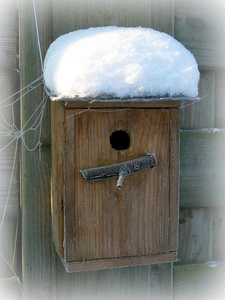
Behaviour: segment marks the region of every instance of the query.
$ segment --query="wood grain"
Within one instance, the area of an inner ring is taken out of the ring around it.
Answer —
[[[52,163],[51,190],[51,205],[52,221],[53,237],[55,245],[59,255],[64,259],[64,249],[63,245],[64,239],[64,209],[65,187],[64,181],[65,159],[65,147],[64,141],[65,137],[64,128],[64,112],[63,108],[60,103],[56,102],[51,102],[51,129],[52,133],[51,140],[51,151],[53,160]],[[54,117],[57,115],[57,118]]]
[[[170,151],[169,149],[170,155],[169,161],[170,167],[169,165],[170,171],[170,232],[169,243],[170,251],[177,251],[178,247],[178,230],[179,208],[177,204],[179,201],[179,147],[180,143],[179,124],[179,109],[171,109],[170,112]]]
[[[0,66],[1,70],[12,70],[16,68],[16,46],[15,29],[16,7],[16,0],[11,0],[7,1],[1,1],[0,4],[0,58],[1,56],[0,62]]]
[[[225,100],[225,88],[224,84],[225,78],[225,71],[223,70],[216,70],[215,73],[215,106],[214,110],[215,116],[215,122],[214,127],[219,128],[225,128]]]
[[[220,263],[210,262],[209,263],[192,265],[176,266],[174,268],[174,299],[177,300],[182,299],[186,300],[191,299],[197,300],[198,299],[223,299],[225,294],[224,277],[225,271],[225,267],[224,263]]]
[[[53,10],[54,17],[53,21],[54,39],[61,35],[75,30],[88,28],[90,27],[113,26],[135,27],[140,26],[150,28],[151,20],[151,1],[143,0],[140,2],[133,0],[127,0],[123,1],[115,0],[111,1],[103,0],[98,0],[70,1],[68,0],[63,2],[59,0],[54,1]]]
[[[169,128],[169,111],[153,110],[131,110],[102,112],[90,110],[82,114],[77,114],[75,118],[75,152],[72,144],[67,146],[67,159],[71,160],[71,157],[75,156],[75,194],[74,198],[76,210],[75,222],[76,231],[75,238],[76,251],[67,254],[67,260],[70,261],[86,259],[144,255],[163,252],[168,252],[168,244],[164,241],[168,241],[169,227],[168,213],[169,205]],[[134,174],[126,178],[124,185],[121,190],[116,190],[116,178],[88,183],[84,181],[79,171],[86,168],[130,160],[142,156],[146,149],[156,154],[157,160],[157,166],[154,170]],[[127,151],[116,151],[110,146],[109,139],[111,133],[118,129],[126,130],[131,138],[131,145]],[[73,176],[73,170],[65,170],[71,174],[65,176]],[[74,233],[68,232],[72,239]],[[161,186],[166,187],[161,190]],[[73,120],[72,116],[69,120]]]
[[[178,264],[192,264],[201,263],[212,260],[212,227],[213,213],[211,209],[202,208],[194,209],[186,208],[188,209],[180,209],[180,225],[179,236],[180,234],[178,256],[179,260]]]
[[[211,207],[225,204],[224,196],[225,192],[224,186],[225,172],[224,173],[225,167],[224,163],[225,161],[225,134],[224,130],[213,133],[213,130],[196,130],[192,131],[181,131],[180,158],[180,207]]]
[[[53,262],[53,248],[52,237],[51,214],[51,158],[50,101],[46,106],[45,113],[42,124],[41,145],[41,162],[39,159],[39,148],[32,152],[28,151],[23,143],[21,143],[21,195],[22,217],[22,239],[23,257],[22,261],[23,273],[24,298],[31,299],[46,299],[51,298],[53,279],[53,274],[52,270]],[[24,88],[41,75],[41,67],[37,42],[36,32],[32,1],[22,0],[20,4],[20,38],[21,88]],[[38,1],[36,8],[42,52],[44,56],[52,39],[52,17],[50,1]],[[27,126],[26,129],[34,122],[38,115],[38,111],[34,114],[37,107],[43,99],[43,85],[28,94],[21,99],[21,124],[22,128],[32,114],[33,118]],[[31,148],[35,146],[39,138],[39,130],[26,132],[23,137],[26,144]]]
[[[148,256],[153,254],[166,253],[177,250],[178,198],[178,191],[171,191],[178,188],[178,163],[179,127],[178,108],[173,111],[153,109],[92,110],[66,109],[62,128],[63,108],[59,103],[52,103],[52,117],[57,114],[55,109],[59,109],[58,121],[52,121],[53,161],[53,208],[53,232],[58,250],[67,262],[95,259],[105,259],[130,256],[135,258],[137,255]],[[132,174],[126,178],[124,185],[120,191],[116,189],[116,178],[88,183],[82,177],[80,171],[82,169],[127,161],[142,156],[146,150],[155,154],[157,158],[157,165],[154,170]],[[130,137],[130,145],[127,150],[117,151],[113,149],[110,143],[111,133],[119,129],[126,131]],[[65,180],[65,197],[60,190],[61,180]],[[61,202],[60,195],[64,197],[63,210],[58,211]],[[63,235],[63,215],[65,220],[65,239]],[[60,137],[61,141],[61,146],[55,149],[57,142]],[[65,151],[65,158],[61,157],[61,151]],[[169,169],[173,177],[170,182]],[[65,175],[57,175],[65,171]],[[65,253],[62,248],[63,243],[65,247]],[[62,167],[65,160],[65,169]],[[170,203],[170,197],[174,197]],[[56,226],[60,226],[59,231]]]
[[[210,0],[206,1],[200,0],[175,0],[174,5],[175,22],[174,23],[174,36],[179,41],[194,54],[198,64],[205,67],[216,67],[221,68],[225,66],[225,31],[220,29],[224,27],[225,23],[224,18],[224,12],[225,8],[224,3],[220,0]]]
[[[213,209],[213,217],[212,236],[212,260],[217,261],[225,261],[225,212],[225,206],[221,206],[223,207],[218,207]]]
[[[2,220],[7,200],[8,199],[7,209],[5,214],[5,218],[8,219],[16,218],[18,216],[19,206],[18,200],[19,192],[19,186],[18,179],[19,173],[17,160],[18,158],[18,154],[16,151],[16,141],[13,136],[0,136],[0,150],[6,147],[5,150],[0,151],[0,220]],[[15,167],[13,171],[13,166],[14,156],[16,156]],[[11,188],[9,194],[10,182],[12,178]]]
[[[170,252],[170,253],[150,255],[141,256],[125,257],[121,257],[113,259],[96,260],[92,260],[79,262],[68,262],[65,266],[68,272],[76,272],[85,271],[98,270],[116,268],[127,267],[141,265],[146,265],[163,262],[167,262],[176,261],[177,256],[176,252]]]
[[[93,108],[91,109],[98,108],[96,109],[103,108],[172,108],[179,107],[181,102],[180,99],[170,99],[166,100],[150,99],[141,99],[143,100],[133,98],[132,100],[128,99],[128,100],[124,102],[124,100],[113,99],[110,101],[102,101],[94,100],[93,102],[83,101],[62,101],[62,105],[66,108],[68,109],[73,108],[84,108],[88,109]],[[185,104],[185,99],[184,102]]]
[[[185,102],[181,103],[180,114],[180,128],[184,130],[190,130],[204,128],[214,128],[214,104],[215,92],[214,87],[215,83],[214,70],[200,70],[200,79],[198,87],[199,89],[199,96],[200,100],[195,102]]]

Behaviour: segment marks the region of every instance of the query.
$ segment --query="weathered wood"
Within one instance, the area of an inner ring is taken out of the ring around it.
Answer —
[[[194,54],[198,64],[205,67],[212,67],[225,68],[225,31],[221,29],[225,27],[224,12],[225,10],[224,3],[219,0],[211,0],[207,1],[201,0],[175,0],[174,6],[175,10],[174,36],[179,41]]]
[[[5,70],[12,70],[16,68],[16,49],[15,28],[16,6],[16,0],[11,0],[7,1],[1,1],[0,4],[0,58],[1,56],[0,63],[0,69]]]
[[[19,194],[19,189],[18,176],[19,174],[17,160],[18,154],[16,151],[16,140],[14,136],[0,136],[0,222],[4,216],[5,220],[6,219],[16,218],[18,216],[19,204],[18,198]],[[16,156],[15,165],[13,171],[13,164],[15,154]],[[6,213],[4,213],[6,204],[7,204],[7,208]],[[6,203],[8,198],[8,204]],[[4,147],[5,149],[1,151]],[[11,182],[12,179],[12,184]]]
[[[180,128],[189,130],[203,128],[214,128],[214,70],[200,70],[199,93],[199,101],[194,101],[186,103],[187,102],[181,103],[180,114]]]
[[[104,0],[92,1],[94,0],[76,1],[78,2],[70,1],[62,2],[58,0],[54,5],[54,39],[61,35],[74,30],[92,27],[107,26],[116,26],[135,27],[140,26],[149,28],[150,27],[163,32],[173,35],[174,31],[174,13],[173,0],[163,0],[159,1],[155,0],[150,1],[144,0],[138,2],[134,0],[119,1],[119,0],[110,1]]]
[[[225,78],[225,71],[223,70],[216,70],[215,73],[215,122],[214,127],[221,128],[225,128],[225,85],[224,86]]]
[[[170,196],[170,235],[169,239],[170,251],[176,251],[178,248],[178,232],[179,228],[178,223],[179,207],[176,205],[179,198],[179,174],[176,172],[179,172],[179,147],[180,143],[179,136],[179,109],[171,109],[170,112],[170,147],[169,151],[170,155],[169,161],[170,167],[169,165],[170,171],[170,192],[169,190]]]
[[[101,101],[95,100],[90,102],[86,101],[63,101],[62,104],[65,108],[86,108],[90,109],[99,108],[142,108],[175,108],[180,106],[182,101],[178,100],[178,97],[175,101],[174,97],[173,99],[163,100],[151,99],[151,101],[144,99],[143,100],[132,98],[134,99],[128,100],[123,101],[114,99],[111,101]],[[187,101],[187,97],[183,102]]]
[[[225,206],[221,207],[215,208],[213,210],[213,220],[212,239],[212,260],[219,261],[225,261],[225,213]]]
[[[58,0],[54,2],[54,17],[53,21],[54,39],[61,35],[75,30],[89,28],[89,27],[110,26],[116,26],[135,27],[139,26],[146,27],[150,27],[151,21],[151,1],[145,0],[140,1],[132,0],[124,0],[126,1],[115,0],[111,1],[103,0],[94,1],[96,0],[73,1],[69,0],[63,2]]]
[[[165,299],[172,300],[173,298],[173,263],[169,263],[165,264],[161,264],[151,265],[150,272],[150,299],[164,300]]]
[[[224,129],[219,132],[213,130],[185,131],[181,131],[180,156],[180,207],[210,207],[214,206],[225,205],[224,195],[225,191],[224,179],[225,179],[225,133]]]
[[[155,254],[176,252],[177,248],[178,208],[178,175],[179,119],[178,108],[171,110],[139,109],[111,110],[84,110],[65,109],[64,115],[61,104],[52,102],[52,117],[59,116],[59,120],[52,121],[53,162],[55,173],[60,175],[53,175],[52,179],[53,199],[53,229],[56,241],[56,246],[63,259],[68,263],[68,271],[87,269],[88,265],[93,269],[108,267],[122,266],[121,262],[126,265],[126,257],[130,256],[129,264],[146,264],[146,262],[155,262],[156,255],[149,259],[149,255]],[[112,178],[88,183],[82,178],[80,171],[89,167],[95,167],[107,164],[113,164],[131,160],[142,155],[146,150],[156,154],[157,165],[153,171],[136,173],[127,177],[122,190],[116,190],[116,179]],[[110,145],[110,135],[118,129],[127,131],[131,140],[129,148],[123,151],[117,151]],[[60,191],[60,186],[65,186],[65,194]],[[120,261],[108,260],[121,257]],[[98,258],[97,262],[86,262]],[[109,259],[100,263],[99,259]],[[171,159],[168,158],[171,149]],[[62,133],[56,138],[58,132]],[[62,219],[66,220],[64,226]],[[169,202],[170,195],[173,199]],[[62,230],[65,229],[65,237]],[[61,143],[59,147],[56,142]],[[63,209],[59,207],[63,204]],[[81,263],[85,259],[85,264]]]
[[[27,150],[24,143],[21,143],[21,193],[22,219],[23,277],[25,299],[47,299],[51,298],[53,281],[52,264],[53,247],[52,242],[50,194],[51,163],[50,134],[50,107],[48,102],[45,108],[45,113],[42,124],[41,145],[41,162],[39,158],[39,147],[32,152]],[[33,5],[33,1],[23,0],[20,4],[20,53],[21,75],[21,88],[24,88],[41,75],[41,67],[37,42]],[[43,85],[28,94],[21,99],[21,124],[23,136],[23,140],[31,149],[35,146],[39,139],[39,130],[32,130],[24,133],[35,121],[40,110],[36,112],[30,122],[23,129],[23,127],[39,105],[43,98]],[[43,57],[52,40],[52,7],[50,1],[35,1],[42,53]]]
[[[121,300],[136,299],[140,298],[145,299],[155,299],[159,300],[168,299],[172,299],[172,263],[143,266],[120,268],[106,270],[87,272],[69,274],[65,273],[64,269],[60,260],[57,258],[57,274],[60,274],[60,279],[57,284],[56,291],[57,299],[65,298],[66,299],[70,299],[75,296],[82,299],[117,299]]]
[[[127,267],[141,265],[146,265],[163,262],[171,262],[176,261],[177,257],[177,253],[175,252],[169,252],[171,253],[160,254],[150,255],[140,256],[126,257],[122,257],[111,259],[98,260],[94,260],[75,262],[69,262],[65,264],[66,269],[69,273],[72,272],[88,271],[95,270],[107,269],[116,268],[120,268],[125,266]]]
[[[179,242],[179,247],[178,256],[179,262],[176,264],[192,264],[201,263],[207,261],[212,260],[212,230],[213,210],[204,208],[194,209],[190,209],[180,209],[180,219]]]
[[[172,37],[174,34],[174,0],[151,0],[151,19],[150,27],[156,30],[170,34]]]
[[[102,300],[107,299],[120,299],[118,300],[138,299],[141,295],[143,299],[150,299],[150,266],[142,266],[122,268],[117,268],[113,269],[96,271],[75,273],[71,274],[66,273],[61,261],[57,258],[57,276],[58,278],[56,286],[55,297],[57,299],[70,299],[75,297],[79,299],[98,299]],[[162,282],[165,277],[163,276],[158,279]]]
[[[51,198],[52,214],[52,221],[53,239],[57,250],[59,255],[63,258],[64,256],[64,252],[63,245],[62,241],[64,241],[64,195],[65,191],[64,178],[65,163],[64,148],[64,143],[61,142],[64,141],[64,123],[65,121],[64,116],[64,112],[63,108],[59,102],[51,102],[51,130],[57,133],[52,135],[51,144],[56,146],[51,147],[52,153],[52,157],[54,157],[57,164],[55,163],[52,164],[52,172],[51,183],[52,187],[55,183],[55,187],[52,190]],[[57,115],[57,118],[54,117]],[[55,199],[55,201],[52,200]]]
[[[1,229],[0,238],[0,278],[7,278],[13,276],[15,275],[10,267],[11,265],[15,270],[16,268],[16,255],[14,258],[15,252],[14,254],[16,238],[17,226],[17,218],[14,218],[10,220],[6,219],[3,224]]]
[[[225,291],[224,279],[225,273],[225,264],[223,263],[210,262],[204,264],[177,266],[174,267],[174,299],[177,300],[193,299],[194,300],[205,299],[209,300],[214,299],[224,299]]]

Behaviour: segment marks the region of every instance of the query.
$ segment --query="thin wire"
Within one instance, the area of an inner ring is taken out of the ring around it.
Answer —
[[[12,185],[14,172],[15,169],[16,159],[18,148],[18,140],[17,138],[15,150],[13,163],[11,175],[10,182],[8,190],[7,197],[5,205],[3,214],[2,219],[0,225],[0,231],[1,231],[4,219],[5,219],[5,217],[8,205],[9,198]]]
[[[39,145],[40,148],[42,144],[40,140],[41,136],[42,126],[42,122],[45,109],[48,97],[46,95],[45,97],[39,105],[38,107],[26,123],[23,127],[24,128],[40,106],[40,104],[44,103],[43,104],[41,111],[38,116],[34,122],[31,127],[29,127],[26,131],[22,131],[21,135],[20,135],[24,145],[27,150],[30,151],[30,152],[35,150]],[[25,133],[30,131],[31,130],[35,130],[39,127],[40,127],[39,136],[38,142],[36,144],[33,148],[29,148],[24,139],[24,135]],[[37,122],[39,118],[41,118],[40,119],[36,127],[33,128],[33,127]],[[41,156],[39,151],[39,160]]]
[[[16,232],[14,244],[13,258],[12,261],[12,268],[14,266],[16,251],[16,246],[18,234],[19,216],[17,218]]]
[[[199,99],[190,103],[186,105],[180,106],[180,110],[182,108],[185,108],[195,104],[199,102],[209,95],[210,94],[213,92],[211,91],[209,92]]]
[[[130,110],[130,108],[115,109],[109,110],[111,109],[107,110],[99,109],[92,109],[91,110],[92,103],[88,108],[83,110],[79,112],[77,112],[67,117],[67,120],[72,117],[77,115],[82,114],[90,110],[94,112],[105,112],[112,113],[124,111]]]
[[[23,88],[13,94],[1,101],[0,100],[0,104],[5,102],[18,94],[22,93],[23,90],[28,89],[29,89],[29,87],[33,86],[31,85],[42,79],[43,77],[43,75],[42,75],[35,80]],[[20,97],[15,101],[20,100],[21,97]],[[16,101],[12,102],[15,103],[15,102]],[[34,88],[36,88],[35,86]],[[42,82],[41,83],[42,85]]]
[[[5,105],[0,106],[0,110],[2,108],[5,108],[11,106],[11,105],[16,103],[18,101],[23,97],[28,94],[28,93],[32,91],[44,83],[42,82],[37,85],[33,87],[31,86],[28,87],[26,92],[19,97],[13,102]]]
[[[42,74],[43,72],[43,68],[44,70],[43,63],[42,54],[41,50],[40,39],[38,27],[37,16],[36,14],[35,1],[33,0],[33,5],[34,13],[35,21],[36,31],[38,44],[40,59],[42,70]]]
[[[11,127],[11,124],[8,123],[3,115],[1,111],[1,108],[0,110],[0,115],[5,123],[10,127]]]
[[[23,290],[23,285],[21,281],[20,282],[19,278],[16,273],[14,269],[10,264],[0,252],[0,255],[5,262],[10,268],[12,271],[14,275],[17,279],[18,281],[18,285],[20,289],[20,291],[23,297],[24,297]]]
[[[16,140],[17,140],[17,137],[16,137],[5,146],[1,149],[0,148],[0,152],[1,152],[7,148],[8,146]]]
[[[33,117],[38,110],[44,102],[45,99],[43,99],[37,107],[33,113],[26,122],[23,126],[21,130],[21,136],[23,133],[23,131],[25,127]],[[37,120],[33,123],[34,125],[37,121]]]

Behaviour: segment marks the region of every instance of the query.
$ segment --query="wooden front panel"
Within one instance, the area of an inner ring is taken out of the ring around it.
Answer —
[[[66,170],[66,192],[65,196],[66,216],[66,260],[71,261],[130,256],[146,255],[158,253],[165,253],[169,251],[169,154],[170,132],[170,111],[158,109],[127,109],[125,110],[89,110],[84,112],[77,110],[67,110],[67,121],[66,152],[66,159],[69,163],[74,160],[74,166],[70,164]],[[143,156],[145,150],[156,153],[157,163],[155,169],[133,174],[127,177],[121,190],[116,189],[117,178],[113,178],[86,183],[79,170],[126,161]],[[113,150],[109,140],[112,133],[119,129],[124,130],[129,134],[131,142],[129,148],[124,151]],[[74,126],[73,130],[68,126]],[[74,145],[70,142],[74,140]]]

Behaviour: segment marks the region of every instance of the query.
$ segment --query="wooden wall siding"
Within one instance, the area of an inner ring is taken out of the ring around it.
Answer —
[[[190,300],[188,299],[199,300],[224,299],[225,291],[224,279],[225,269],[225,264],[221,263],[209,262],[210,263],[192,265],[178,266],[174,266],[174,300]]]
[[[0,254],[1,252],[0,261],[0,278],[9,278],[13,276],[15,276],[14,275],[11,269],[8,264],[6,264],[5,260],[7,260],[12,265],[14,254],[15,239],[16,235],[17,220],[18,219],[14,218],[12,219],[6,219],[2,226],[0,240]],[[14,268],[16,269],[17,260],[15,256],[15,261]],[[0,299],[2,299],[1,297],[1,293],[0,294]]]
[[[133,299],[135,300],[140,298],[143,299],[173,299],[173,283],[171,274],[173,274],[173,263],[160,264],[156,264],[145,266],[141,266],[121,268],[69,274],[65,272],[64,268],[59,258],[56,256],[56,281],[57,283],[54,290],[55,299],[73,299],[74,295],[79,299],[97,299],[101,300],[110,299],[126,300]]]
[[[214,84],[215,78],[213,70],[200,70],[199,93],[200,101],[193,104],[191,103],[185,103],[181,106],[180,111],[180,128],[184,130],[185,129],[190,130],[202,128],[214,128]]]
[[[50,106],[48,101],[45,111],[42,127],[42,131],[41,140],[42,144],[41,151],[41,162],[39,159],[39,148],[32,152],[26,149],[23,143],[21,143],[21,192],[22,220],[23,274],[25,299],[51,299],[53,279],[52,266],[53,253],[51,219],[50,188],[51,171]],[[32,1],[24,0],[20,2],[20,60],[21,88],[26,86],[41,75],[41,68],[38,49]],[[43,56],[45,56],[46,51],[52,39],[52,12],[51,1],[39,0],[35,1],[38,21],[41,47]],[[29,118],[43,99],[43,85],[21,98],[21,127],[25,124]],[[25,142],[31,147],[37,144],[39,132],[33,131],[24,135]],[[38,114],[34,115],[33,123]]]
[[[0,52],[1,56],[0,63],[0,69],[3,70],[11,70],[16,68],[16,50],[15,27],[16,5],[16,0],[10,0],[6,1],[1,1],[0,4]]]
[[[219,0],[178,0],[174,0],[175,15],[174,28],[174,36],[179,41],[188,49],[193,53],[199,65],[205,67],[212,67],[225,68],[225,32],[223,29],[225,26],[224,11],[225,13],[225,5],[223,1]]]
[[[6,146],[11,142],[12,142],[8,147],[4,150],[0,152],[0,220],[2,220],[8,195],[13,168],[13,163],[16,147],[16,141],[13,142],[12,141],[14,137],[12,136],[3,136],[5,137],[0,136],[0,149]],[[19,195],[18,168],[18,164],[16,164],[14,172],[12,179],[12,182],[7,209],[5,216],[6,219],[10,219],[18,217],[19,205],[18,197]]]
[[[225,79],[225,70],[216,70],[215,73],[215,109],[214,116],[215,122],[214,126],[217,128],[225,128],[225,83],[224,85]]]
[[[18,277],[14,276],[9,278],[0,279],[0,299],[4,299],[17,300],[21,299],[21,291],[19,287]]]
[[[212,236],[212,260],[217,261],[225,261],[225,206],[221,206],[213,209],[213,217]]]
[[[30,299],[38,299],[42,298],[51,299],[71,299],[75,297],[82,299],[96,298],[111,299],[132,299],[133,295],[136,300],[141,294],[143,299],[172,299],[172,283],[174,286],[174,299],[184,299],[184,295],[190,295],[191,291],[202,291],[214,281],[212,272],[218,273],[219,279],[224,277],[224,271],[222,267],[215,268],[178,265],[174,267],[174,278],[172,264],[146,266],[67,274],[58,256],[52,247],[50,205],[50,161],[51,153],[48,147],[42,147],[42,162],[38,160],[38,151],[32,153],[22,150],[22,170],[23,226],[23,245],[24,293]],[[213,1],[193,0],[150,1],[146,0],[138,1],[105,1],[74,1],[70,0],[62,1],[58,0],[50,1],[39,0],[37,8],[38,21],[43,55],[52,40],[63,34],[73,30],[95,26],[117,25],[122,26],[137,26],[150,27],[173,34],[173,27],[175,37],[194,53],[201,67],[224,67],[224,48],[223,29],[224,19],[221,15],[222,9],[220,0]],[[185,144],[187,149],[180,154],[187,157],[192,152],[188,165],[184,160],[181,164],[181,208],[181,216],[186,216],[186,223],[181,223],[180,231],[183,244],[180,250],[180,257],[184,258],[185,242],[192,240],[191,235],[196,234],[193,230],[198,225],[204,237],[204,241],[196,244],[198,249],[207,244],[212,254],[212,259],[224,259],[223,253],[224,221],[219,205],[224,205],[224,200],[220,193],[212,185],[212,191],[206,195],[207,185],[211,176],[211,168],[221,184],[223,171],[220,167],[222,160],[216,161],[219,171],[208,163],[203,156],[198,142],[188,142],[188,137],[192,133],[181,132],[181,149]],[[204,96],[215,87],[215,99],[213,94],[209,94],[199,103],[182,111],[181,123],[183,129],[196,129],[206,127],[224,127],[223,113],[221,109],[224,96],[223,80],[220,71],[216,71],[215,81],[213,81],[213,69],[201,71],[200,93]],[[32,2],[27,0],[21,0],[21,70],[22,76],[21,87],[38,77],[40,73],[39,56],[36,41]],[[24,121],[29,116],[32,110],[32,105],[38,105],[43,91],[27,96],[22,105]],[[47,106],[43,129],[43,141],[49,146],[50,128],[49,124],[50,112]],[[193,246],[190,251],[197,254],[187,256],[187,260],[197,262],[205,257],[210,258],[210,252],[196,252]],[[202,183],[199,189],[190,176],[199,165],[203,172],[194,178]],[[207,139],[209,145],[214,143],[213,139],[224,133],[209,133]],[[204,147],[208,147],[205,134],[200,132],[198,138],[202,139]],[[223,158],[222,151],[218,153],[212,146],[212,153],[216,153]],[[210,232],[206,239],[205,223]],[[192,275],[184,270],[188,268],[193,268]],[[217,287],[216,282],[212,287],[212,291]],[[188,299],[195,299],[192,293]],[[213,183],[217,184],[216,179],[212,177]],[[161,3],[169,3],[169,8]],[[189,183],[183,182],[185,177]],[[223,186],[219,185],[223,194]],[[48,6],[53,2],[53,8]],[[217,205],[219,208],[209,208]],[[206,281],[206,286],[200,285]],[[157,17],[157,13],[164,17]],[[203,162],[207,164],[203,169]],[[192,231],[186,224],[190,224]],[[34,181],[40,182],[37,186]],[[215,100],[215,113],[213,102]],[[201,192],[202,187],[205,198]]]
[[[224,184],[225,176],[225,130],[218,132],[203,131],[181,131],[180,158],[180,207],[184,208],[203,207],[210,207],[222,205],[225,205],[225,188]]]
[[[212,260],[212,223],[213,213],[211,209],[206,209],[202,208],[194,209],[186,208],[188,209],[182,209],[180,213],[180,228],[179,237],[180,235],[179,244],[179,253],[178,257],[179,261],[177,264],[192,264],[201,263]]]
[[[103,26],[123,26],[127,27],[131,26],[133,27],[140,26],[149,28],[150,27],[173,35],[174,31],[173,21],[174,15],[173,0],[143,0],[139,1],[133,0],[123,0],[125,1],[115,0],[111,1],[105,0],[91,0],[75,1],[69,0],[65,1],[55,0],[53,6],[53,35],[54,39],[61,35],[71,31],[85,28]]]

